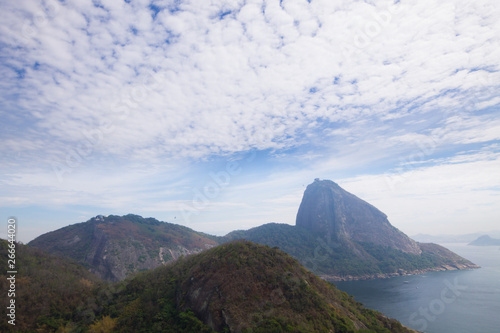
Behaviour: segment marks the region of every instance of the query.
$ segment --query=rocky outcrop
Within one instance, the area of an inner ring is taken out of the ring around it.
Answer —
[[[317,179],[306,188],[296,219],[296,225],[309,230],[329,240],[334,244],[347,245],[354,248],[353,242],[367,242],[390,247],[412,254],[420,254],[421,250],[417,243],[389,223],[387,216],[375,207],[344,190],[333,181]]]
[[[225,237],[230,240],[240,238],[279,248],[296,258],[306,267],[323,278],[334,281],[344,280],[381,278],[399,275],[416,274],[431,270],[444,270],[478,268],[473,263],[438,245],[427,243],[417,243],[389,223],[386,215],[373,206],[344,190],[332,181],[318,179],[307,187],[297,214],[296,226],[271,223],[245,231],[235,231]]]

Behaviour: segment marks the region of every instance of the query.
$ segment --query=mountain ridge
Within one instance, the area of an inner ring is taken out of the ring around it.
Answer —
[[[414,331],[376,311],[365,308],[350,296],[309,272],[295,259],[278,249],[242,240],[235,240],[199,253],[190,255],[152,270],[140,272],[125,280],[118,282],[104,282],[73,260],[46,253],[39,249],[20,244],[16,245],[17,259],[20,263],[16,283],[19,287],[16,291],[16,304],[20,304],[17,318],[19,325],[11,326],[5,320],[0,323],[0,331],[5,332],[147,332],[156,331],[177,333],[210,332],[384,332],[404,333]],[[8,265],[4,262],[0,274],[0,287],[6,288],[8,283],[5,274]],[[8,242],[0,239],[0,254],[7,256]],[[8,298],[1,301],[5,313]]]
[[[306,190],[297,214],[296,226],[272,223],[247,230],[237,230],[220,237],[204,234],[183,226],[130,214],[122,216],[97,216],[85,222],[68,226],[40,236],[27,244],[56,254],[73,258],[87,267],[102,278],[113,281],[122,280],[131,274],[160,266],[186,255],[196,253],[235,239],[243,239],[281,249],[300,261],[303,265],[322,278],[334,281],[344,280],[378,278],[400,275],[421,273],[430,270],[443,270],[477,268],[473,263],[436,244],[417,243],[389,223],[386,215],[373,206],[344,190],[334,182],[316,179]]]
[[[42,235],[29,242],[29,246],[36,247],[51,253],[72,258],[89,268],[94,273],[104,279],[114,281],[121,280],[131,274],[142,270],[151,269],[175,260],[182,256],[199,252],[219,244],[217,237],[198,232],[184,226],[165,222],[161,222],[153,218],[145,218],[132,214],[121,216],[112,215],[108,216],[99,215],[84,222],[71,225]]]

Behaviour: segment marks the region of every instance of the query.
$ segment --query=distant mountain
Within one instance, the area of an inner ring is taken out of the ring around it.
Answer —
[[[418,234],[411,237],[420,242],[430,242],[442,244],[445,243],[469,243],[481,236],[487,234],[494,238],[500,238],[500,231],[496,230],[491,230],[493,231],[473,233],[466,234],[450,235],[444,234],[438,235]]]
[[[364,308],[349,296],[307,271],[293,258],[279,250],[245,241],[234,241],[178,261],[174,264],[139,275],[127,284],[124,290],[117,294],[113,306],[117,313],[115,330],[122,332],[159,331],[164,332],[356,332],[411,332],[398,322],[388,318],[377,312]]]
[[[244,231],[234,231],[223,237],[210,236],[179,225],[159,221],[153,218],[143,218],[137,215],[113,216],[97,216],[86,222],[75,224],[40,236],[27,244],[53,254],[69,257],[84,265],[101,278],[113,281],[122,280],[133,273],[154,268],[173,261],[184,255],[194,254],[231,240],[244,239],[273,247],[277,247],[293,256],[314,273],[328,280],[345,280],[365,278],[374,278],[436,270],[473,268],[478,266],[438,245],[417,243],[389,223],[387,216],[373,206],[344,190],[332,181],[318,179],[307,187],[297,215],[296,226],[272,223]]]
[[[482,235],[484,236],[481,236],[475,240],[469,243],[468,245],[477,246],[499,246],[500,244],[500,239],[494,239],[487,235]]]
[[[201,251],[215,246],[219,244],[216,237],[197,232],[189,228],[174,224],[159,221],[153,218],[144,218],[137,215],[130,214],[123,216],[97,216],[86,222],[71,225],[40,236],[28,243],[29,246],[38,248],[52,254],[69,257],[88,267],[92,272],[104,279],[114,281],[121,280],[131,274],[139,271],[151,269],[175,260],[181,256],[197,253]]]
[[[325,279],[334,280],[342,280],[383,277],[402,274],[417,273],[429,270],[441,270],[474,268],[478,267],[471,262],[436,244],[417,243],[389,223],[387,216],[376,208],[343,189],[334,182],[327,180],[317,180],[306,188],[297,216],[296,226],[277,224],[268,224],[245,231],[236,231],[226,235],[227,239],[243,238],[258,243],[278,247],[296,258],[305,266]]]

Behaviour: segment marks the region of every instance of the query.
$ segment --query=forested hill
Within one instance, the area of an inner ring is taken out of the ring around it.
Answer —
[[[422,252],[418,255],[403,252],[393,248],[367,242],[361,243],[356,243],[358,251],[355,251],[351,248],[334,243],[306,229],[285,224],[270,223],[252,229],[235,231],[226,236],[226,240],[237,239],[245,239],[257,243],[279,248],[299,260],[302,265],[324,279],[332,281],[360,279],[383,278],[391,276],[422,273],[426,271],[450,270],[476,268],[479,267],[466,259],[439,245],[430,243],[417,243]]]
[[[123,291],[116,294],[114,304],[103,315],[112,317],[118,332],[143,332],[147,331],[176,332],[353,332],[410,332],[395,320],[389,319],[377,312],[364,308],[345,293],[338,290],[332,285],[320,279],[305,269],[293,258],[279,250],[245,241],[234,241],[180,260],[173,264],[140,274],[126,285]]]
[[[7,270],[7,259],[0,261],[0,281],[2,317],[0,321],[0,332],[8,332],[12,331],[23,332],[52,332],[71,322],[79,322],[90,325],[94,319],[94,313],[84,306],[88,304],[95,304],[96,297],[105,285],[98,277],[92,274],[85,268],[72,260],[49,254],[41,250],[16,243],[15,264],[17,271],[15,282],[15,297],[7,298],[7,291],[11,287],[6,275]],[[7,302],[14,298],[16,306],[16,314],[15,326],[8,324],[6,314]],[[7,258],[8,250],[8,242],[0,239],[0,255],[2,259]]]
[[[181,258],[177,262],[141,273],[132,278],[112,283],[104,282],[81,266],[64,258],[49,255],[40,250],[17,244],[18,273],[16,277],[16,326],[9,325],[6,320],[0,321],[0,332],[173,332],[177,333],[206,332],[404,332],[412,332],[396,321],[363,307],[349,296],[309,272],[294,259],[280,250],[244,241],[234,241],[191,256]],[[7,241],[0,241],[0,256],[7,257]],[[0,280],[1,290],[7,291],[7,276],[1,275]],[[7,298],[2,298],[3,313],[7,306]],[[2,274],[8,270],[3,262],[0,266]]]

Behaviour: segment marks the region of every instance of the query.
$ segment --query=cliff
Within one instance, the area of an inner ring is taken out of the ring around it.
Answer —
[[[444,270],[477,268],[478,266],[439,245],[416,242],[390,224],[386,215],[373,206],[344,190],[334,182],[327,180],[316,180],[306,188],[297,215],[296,226],[272,223],[244,231],[235,231],[225,236],[227,240],[242,238],[258,243],[278,247],[299,260],[303,265],[322,278],[333,281],[360,279],[383,278],[397,275],[416,274],[431,270]]]
[[[316,180],[306,188],[306,189],[297,214],[296,225],[309,230],[315,234],[324,237],[331,243],[356,248],[355,243],[368,242],[397,249],[407,253],[419,255],[421,251],[417,243],[389,223],[387,216],[375,207],[346,191],[331,180]]]

